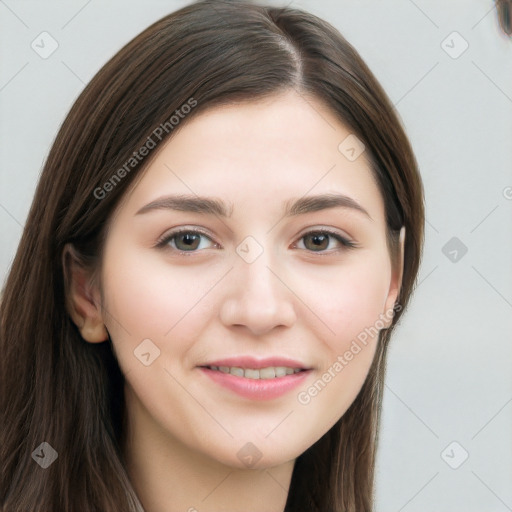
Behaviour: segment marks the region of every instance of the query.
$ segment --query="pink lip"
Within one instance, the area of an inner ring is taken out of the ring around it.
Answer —
[[[281,396],[295,388],[305,380],[310,374],[312,370],[307,370],[277,378],[269,379],[253,379],[235,376],[228,373],[224,373],[218,370],[212,370],[206,367],[199,367],[200,370],[215,382],[245,398],[253,400],[270,400]],[[269,366],[292,366],[288,364],[269,364],[265,361],[265,366],[258,366],[262,368]],[[212,364],[212,366],[237,366],[244,367],[236,364]],[[253,366],[245,366],[246,368],[256,368]]]
[[[253,369],[259,369],[269,367],[287,367],[303,369],[310,369],[301,363],[288,358],[274,357],[263,359],[258,359],[248,356],[243,356],[239,357],[229,358],[209,362],[200,366],[217,366],[238,367],[246,369],[248,368]]]

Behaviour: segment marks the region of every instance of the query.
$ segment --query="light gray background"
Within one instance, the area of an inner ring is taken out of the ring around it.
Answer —
[[[512,320],[512,41],[499,31],[494,3],[490,0],[389,0],[383,1],[297,0],[286,3],[309,10],[334,24],[359,51],[386,90],[395,105],[414,148],[424,181],[427,211],[426,245],[416,296],[391,342],[377,478],[377,512],[487,512],[512,510]],[[0,224],[1,228],[0,281],[4,280],[14,255],[42,166],[59,126],[79,92],[111,55],[149,24],[188,2],[178,1],[69,0],[53,1],[0,0]],[[48,59],[42,59],[30,46],[43,30],[49,32],[60,46]],[[456,30],[470,46],[457,59],[449,55],[463,48],[463,41],[450,34]],[[459,246],[442,249],[453,236]],[[456,469],[461,460],[467,451],[468,459]],[[462,256],[461,242],[468,248]]]

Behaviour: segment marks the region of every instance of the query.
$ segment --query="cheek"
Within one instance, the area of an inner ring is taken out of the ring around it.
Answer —
[[[175,354],[187,350],[204,324],[208,319],[203,304],[205,296],[218,279],[211,270],[202,272],[190,268],[167,265],[144,256],[136,251],[114,251],[113,247],[110,254],[106,253],[103,275],[104,305],[108,322],[107,327],[116,345],[116,350],[129,354],[145,339],[150,339],[159,347],[163,355],[171,350]],[[108,256],[116,254],[116,258]]]
[[[324,341],[335,351],[345,350],[348,344],[359,335],[372,327],[382,328],[380,316],[383,313],[389,287],[390,271],[389,264],[384,258],[366,258],[341,267],[335,271],[331,269],[316,272],[314,278],[305,280],[303,284],[304,302],[312,312],[316,313],[318,330],[323,322]]]
[[[381,317],[389,285],[389,268],[384,259],[379,262],[375,259],[340,269],[336,274],[330,273],[330,279],[320,283],[325,292],[322,297],[317,288],[308,287],[311,292],[308,298],[312,308],[331,330],[328,330],[318,322],[317,337],[322,343],[324,356],[314,380],[298,392],[297,399],[303,415],[322,419],[321,425],[305,423],[311,428],[310,434],[317,437],[328,429],[343,415],[353,402],[365,381],[376,351],[379,331],[382,327]]]

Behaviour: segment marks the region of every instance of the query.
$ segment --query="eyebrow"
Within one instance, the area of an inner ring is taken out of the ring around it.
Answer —
[[[156,210],[166,209],[203,214],[208,214],[226,218],[231,217],[233,210],[233,203],[227,204],[217,198],[192,195],[174,195],[159,198],[145,205],[136,212],[136,215],[142,214]],[[285,208],[284,217],[295,216],[337,207],[345,208],[354,210],[363,214],[372,220],[367,210],[356,201],[350,197],[342,194],[335,194],[333,193],[302,197],[294,201],[292,200],[285,202]]]

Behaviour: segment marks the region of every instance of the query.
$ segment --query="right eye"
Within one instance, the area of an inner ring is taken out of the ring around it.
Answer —
[[[212,246],[208,247],[208,241],[215,246],[217,245],[204,233],[197,230],[185,229],[181,229],[166,234],[162,239],[157,242],[157,247],[161,248],[174,250],[183,253],[192,253],[202,249],[212,248]]]

